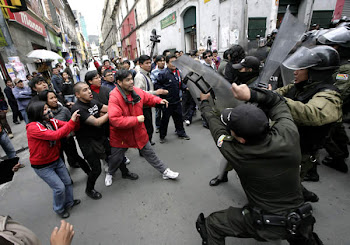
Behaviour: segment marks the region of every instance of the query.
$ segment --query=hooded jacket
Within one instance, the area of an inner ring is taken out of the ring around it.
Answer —
[[[110,143],[111,147],[124,148],[135,148],[142,149],[147,143],[149,139],[144,123],[138,122],[137,116],[143,115],[143,106],[145,105],[153,108],[155,105],[160,103],[162,99],[156,96],[150,94],[137,87],[134,87],[134,91],[130,95],[126,95],[118,85],[110,94],[108,109],[110,129]]]

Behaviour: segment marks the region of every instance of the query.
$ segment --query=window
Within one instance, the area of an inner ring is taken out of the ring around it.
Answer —
[[[44,0],[41,0],[41,4],[44,15],[44,16],[48,18],[48,17],[45,5]]]
[[[311,25],[314,24],[319,24],[320,26],[320,28],[329,28],[329,25],[331,21],[333,15],[333,11],[331,10],[327,11],[313,11],[312,19],[311,21]]]
[[[248,40],[255,40],[257,35],[259,35],[263,37],[265,37],[266,29],[266,17],[259,17],[257,18],[249,18],[248,27]]]

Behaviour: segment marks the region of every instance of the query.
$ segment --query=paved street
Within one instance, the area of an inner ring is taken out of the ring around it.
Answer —
[[[101,192],[104,197],[100,200],[93,200],[87,197],[84,192],[86,180],[86,176],[81,169],[69,169],[74,183],[74,197],[81,199],[82,203],[71,211],[71,217],[67,220],[73,224],[76,232],[73,244],[95,245],[100,244],[106,245],[165,244],[169,245],[196,244],[201,244],[201,240],[195,229],[195,221],[199,213],[203,211],[206,216],[214,211],[227,208],[229,206],[243,206],[246,202],[246,198],[236,174],[232,171],[229,175],[229,182],[216,187],[210,187],[207,182],[217,174],[220,154],[211,138],[210,132],[201,126],[200,118],[198,114],[192,125],[186,128],[187,132],[191,137],[190,141],[179,140],[174,133],[174,126],[170,123],[168,142],[164,144],[159,144],[158,133],[154,137],[156,142],[155,151],[172,169],[180,172],[180,177],[177,181],[163,180],[160,174],[149,165],[143,158],[139,157],[137,149],[130,149],[126,154],[131,159],[130,170],[140,175],[138,181],[123,180],[119,172],[115,175],[113,185],[109,187],[104,186],[104,173],[98,179],[96,189]],[[59,224],[59,217],[52,211],[52,194],[50,189],[34,172],[30,166],[28,149],[18,154],[26,167],[15,174],[14,181],[0,187],[0,205],[2,214],[7,214],[31,229],[38,235],[43,244],[48,244],[52,229]],[[322,180],[318,183],[306,183],[305,185],[320,196],[320,201],[314,205],[314,211],[317,221],[315,230],[326,244],[350,244],[349,223],[350,214],[348,210],[350,203],[349,185],[350,175],[336,172],[321,165],[319,169]],[[15,137],[12,141],[17,149],[26,145],[25,124],[13,125]],[[227,244],[241,244],[246,245],[261,244],[251,239],[244,240],[229,238]],[[1,148],[0,155],[4,155]]]

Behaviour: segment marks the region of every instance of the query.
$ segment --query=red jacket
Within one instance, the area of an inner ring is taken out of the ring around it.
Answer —
[[[144,123],[139,123],[136,116],[143,115],[143,105],[146,105],[150,107],[154,107],[155,105],[160,103],[162,99],[149,93],[145,92],[141,89],[134,87],[135,92],[140,98],[139,102],[135,103],[127,103],[119,90],[117,86],[110,94],[108,106],[109,121],[110,127],[110,143],[111,147],[124,148],[136,148],[141,149],[145,146],[149,139]],[[131,95],[128,95],[128,101],[132,100]]]
[[[41,165],[50,163],[57,160],[60,155],[60,139],[68,135],[72,131],[74,130],[77,124],[71,120],[67,122],[60,121],[56,119],[51,119],[50,121],[52,125],[56,130],[50,130],[38,122],[32,122],[26,125],[29,153],[30,151],[30,163],[33,165]],[[56,141],[55,145],[50,148],[50,141]]]

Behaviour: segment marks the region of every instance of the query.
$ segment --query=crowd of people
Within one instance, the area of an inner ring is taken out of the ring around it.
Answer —
[[[304,40],[315,39],[314,46],[304,46],[302,41],[281,65],[294,72],[294,81],[284,81],[280,73],[276,72],[278,78],[269,80],[269,90],[253,86],[268,55],[261,56],[261,49],[268,52],[278,32],[274,30],[268,42],[262,42],[256,52],[249,55],[240,45],[234,45],[223,53],[223,58],[219,57],[217,50],[193,50],[187,55],[226,79],[231,85],[234,98],[245,102],[234,108],[227,108],[218,115],[210,102],[211,94],[200,94],[200,98],[193,98],[182,72],[174,65],[174,61],[183,55],[183,51],[177,51],[172,54],[167,50],[153,57],[142,55],[132,62],[122,59],[104,60],[102,64],[94,60],[96,69],[85,74],[84,82],[80,81],[80,67],[74,68],[74,74],[68,66],[65,70],[59,62],[52,70],[52,78],[49,82],[37,74],[29,79],[28,87],[19,79],[7,82],[5,93],[12,110],[14,123],[26,122],[30,162],[35,172],[53,190],[53,210],[63,219],[68,218],[73,207],[80,204],[80,199],[74,199],[72,181],[65,163],[64,153],[70,167],[82,169],[87,174],[86,195],[95,200],[102,198],[102,194],[95,189],[95,184],[102,172],[101,162],[105,173],[105,186],[111,186],[115,174],[119,168],[123,179],[138,180],[138,175],[129,171],[127,166],[130,162],[126,155],[129,148],[137,148],[140,155],[160,173],[163,179],[178,179],[179,173],[170,169],[168,165],[159,158],[154,150],[154,133],[159,134],[159,143],[176,143],[167,141],[168,124],[172,116],[178,140],[190,140],[183,125],[190,126],[198,108],[201,112],[202,125],[211,131],[212,136],[224,158],[220,163],[219,174],[208,183],[212,187],[228,181],[228,174],[232,169],[237,172],[249,203],[242,208],[231,208],[213,213],[206,217],[201,212],[195,224],[204,244],[225,244],[225,237],[230,236],[268,241],[287,239],[290,244],[324,244],[313,230],[315,220],[310,202],[318,202],[319,196],[303,187],[302,181],[319,181],[317,170],[319,149],[325,148],[329,155],[321,161],[324,165],[344,173],[349,172],[345,159],[349,156],[348,147],[349,142],[342,120],[349,112],[350,84],[348,80],[350,72],[350,25],[344,23],[319,35],[316,29],[306,33]],[[14,137],[6,120],[7,104],[2,93],[0,93],[0,123],[2,131],[1,141],[9,144],[10,140],[2,137]],[[9,149],[2,144],[9,158],[13,158],[15,154],[13,147]],[[155,106],[155,126],[152,110]],[[78,153],[79,146],[83,156]]]

